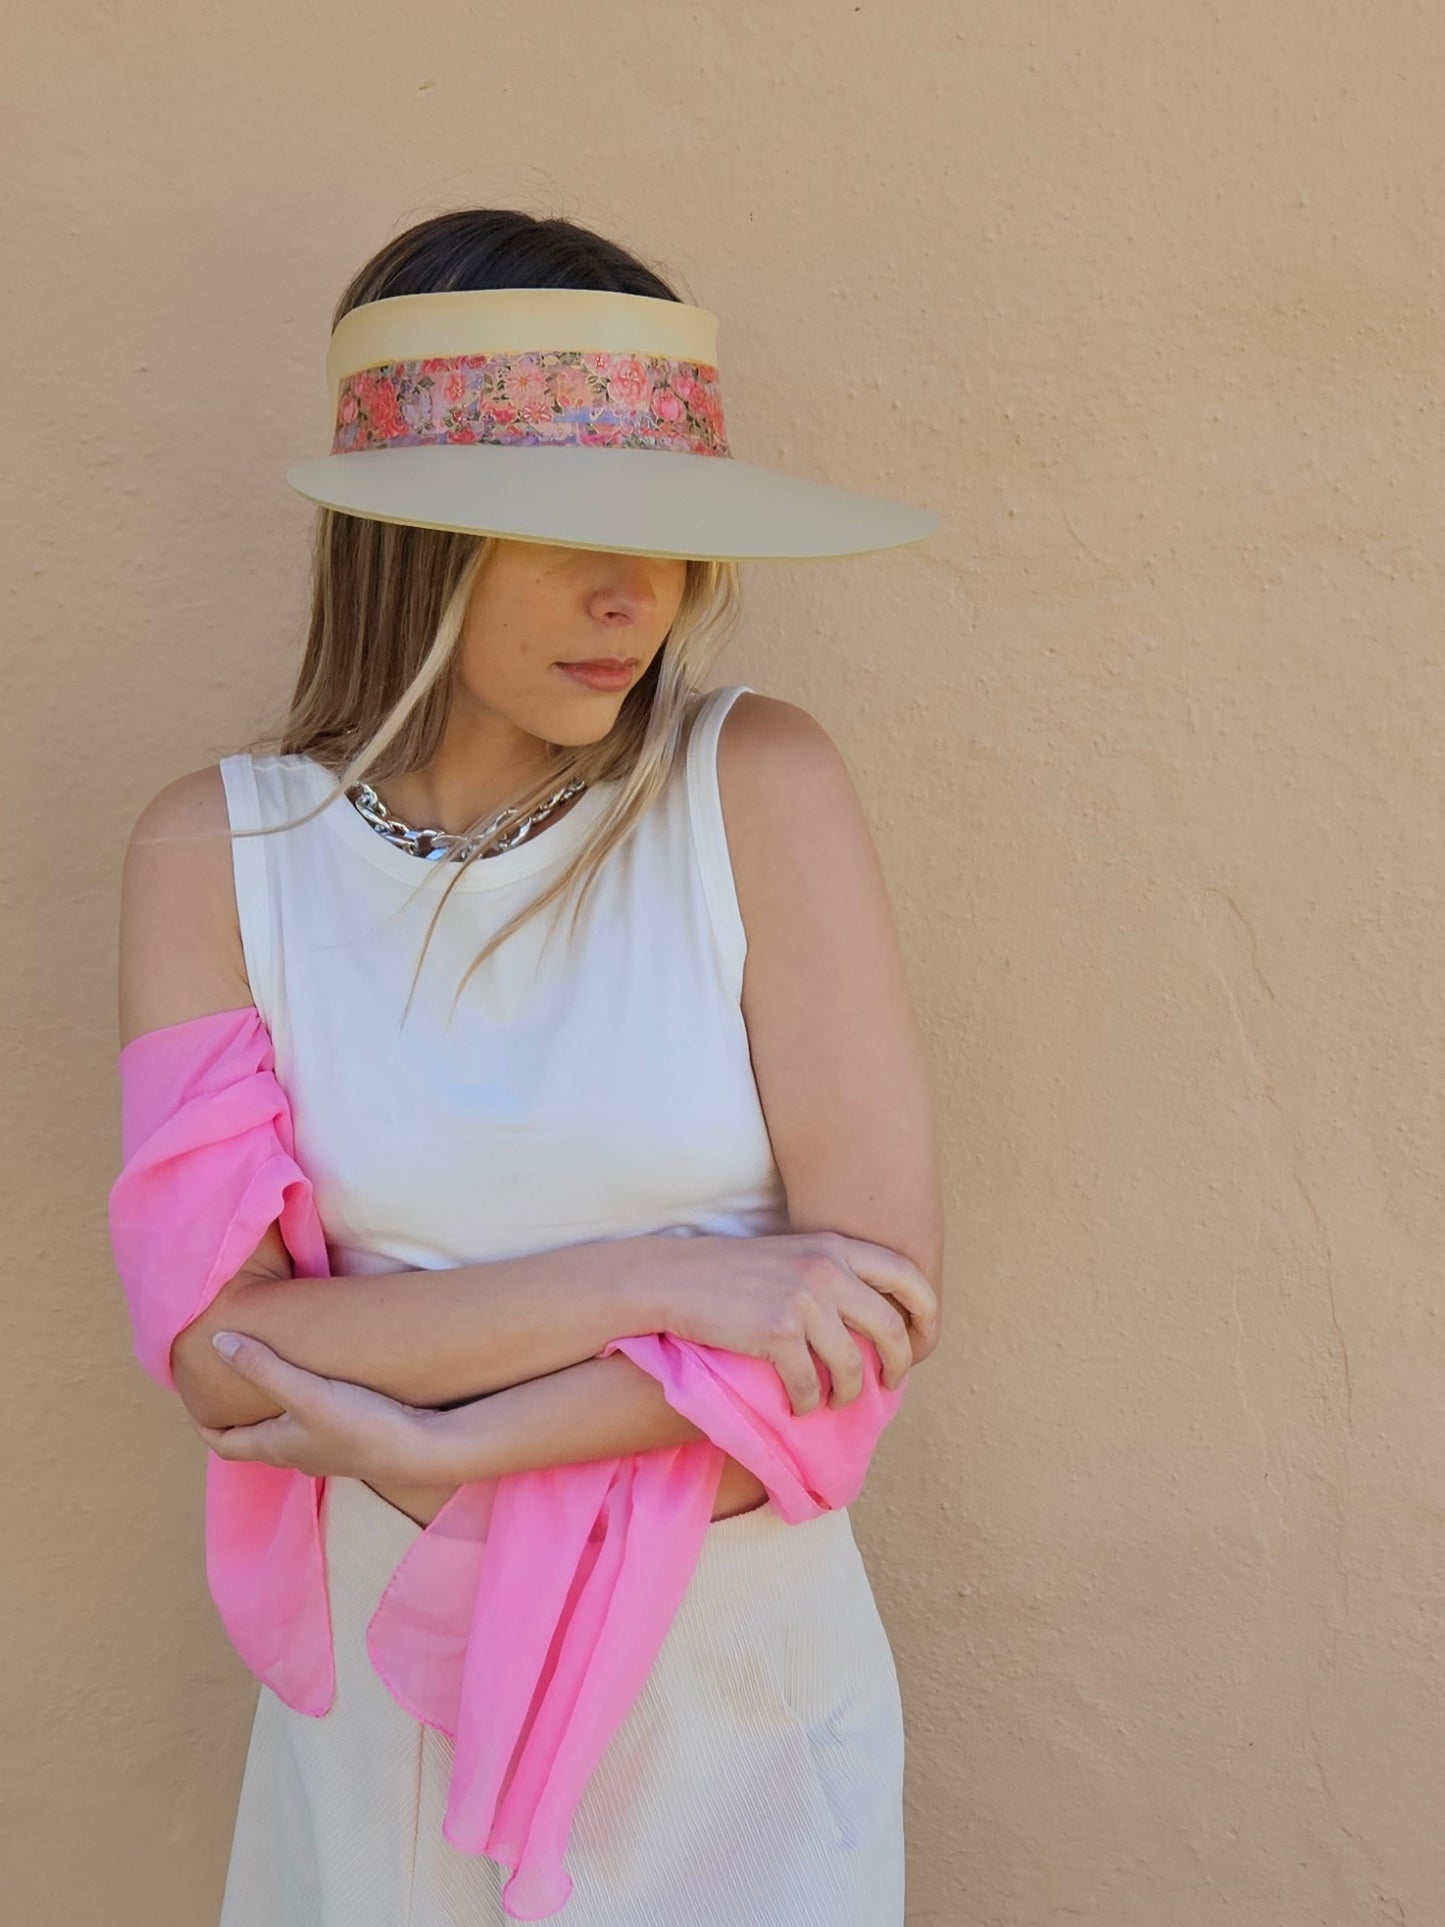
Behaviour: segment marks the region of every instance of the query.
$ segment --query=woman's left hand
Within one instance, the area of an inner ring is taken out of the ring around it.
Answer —
[[[322,1376],[290,1363],[254,1335],[234,1334],[240,1342],[231,1356],[216,1348],[232,1369],[286,1408],[278,1415],[245,1425],[213,1429],[191,1420],[200,1436],[219,1458],[293,1468],[312,1476],[344,1476],[364,1479],[389,1478],[405,1483],[427,1484],[436,1476],[428,1467],[428,1430],[441,1415],[429,1408],[411,1407],[361,1385]]]

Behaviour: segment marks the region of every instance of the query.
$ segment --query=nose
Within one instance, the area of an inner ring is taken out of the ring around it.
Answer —
[[[661,577],[666,564],[645,556],[616,555],[608,557],[597,586],[592,590],[589,600],[592,613],[601,620],[616,624],[648,620],[655,612],[661,599],[662,587]]]

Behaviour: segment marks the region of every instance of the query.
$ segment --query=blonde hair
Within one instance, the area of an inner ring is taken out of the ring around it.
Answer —
[[[303,826],[359,781],[377,782],[424,766],[438,750],[448,720],[468,602],[498,544],[493,538],[370,520],[319,508],[314,544],[310,622],[304,657],[283,723],[244,745],[252,753],[304,754],[334,774],[334,788],[317,806],[290,821],[229,832],[236,838]],[[667,781],[709,671],[731,635],[742,607],[737,565],[731,561],[689,560],[680,605],[663,644],[641,680],[628,692],[613,728],[597,743],[557,751],[531,786],[516,793],[509,805],[525,814],[568,780],[621,783],[617,794],[560,873],[489,938],[460,980],[451,1009],[475,970],[527,920],[575,889],[572,931],[604,859],[628,835]],[[452,872],[428,926],[402,1016],[405,1020],[438,918],[463,871],[494,848],[507,829],[503,824],[463,859],[418,860],[420,890],[440,871]]]

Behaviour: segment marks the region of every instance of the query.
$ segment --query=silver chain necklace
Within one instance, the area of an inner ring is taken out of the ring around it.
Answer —
[[[462,861],[495,829],[517,813],[514,807],[505,807],[478,830],[469,834],[447,832],[441,829],[412,827],[390,813],[372,786],[362,781],[347,790],[346,794],[364,820],[393,845],[427,860],[450,859]],[[564,802],[588,787],[583,779],[572,779],[515,822],[486,854],[508,849],[524,841],[534,827]]]

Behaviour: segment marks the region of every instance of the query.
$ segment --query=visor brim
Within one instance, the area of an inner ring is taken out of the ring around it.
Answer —
[[[810,560],[872,552],[919,542],[939,526],[933,511],[727,458],[650,449],[480,443],[419,445],[360,450],[304,462],[288,470],[287,482],[310,500],[341,512],[394,523],[621,553],[645,554],[675,559]]]

